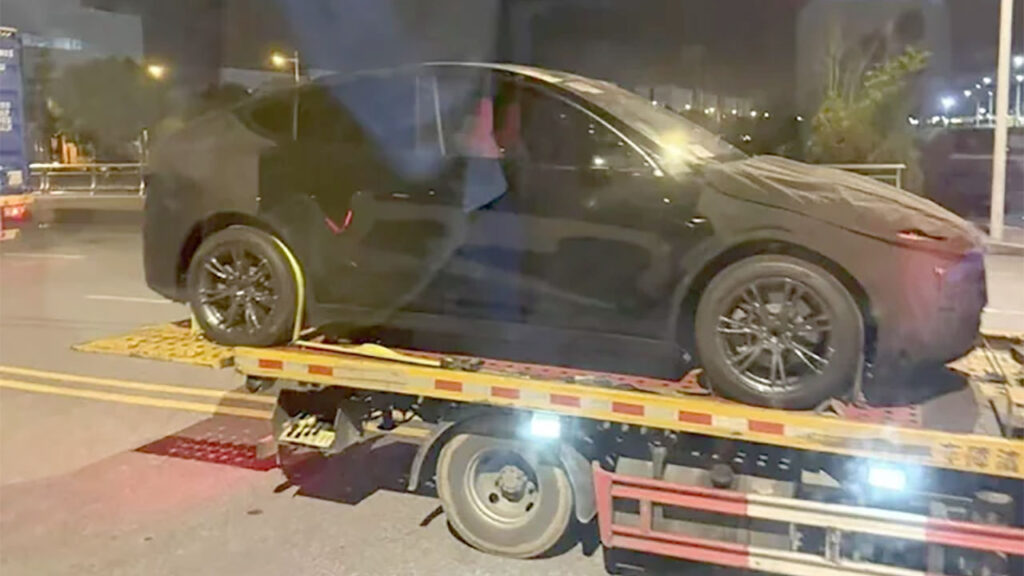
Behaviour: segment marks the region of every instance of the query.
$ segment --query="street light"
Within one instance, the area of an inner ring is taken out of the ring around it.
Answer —
[[[300,60],[298,51],[294,51],[293,56],[289,57],[279,52],[275,52],[271,54],[270,59],[271,64],[276,68],[283,69],[291,65],[293,72],[294,81],[297,85],[301,81],[300,72]]]
[[[972,91],[968,89],[963,91],[963,94],[965,98],[969,98],[972,94]]]
[[[942,107],[944,112],[948,112],[956,103],[956,99],[951,96],[943,96],[940,101]]]
[[[982,78],[982,83],[986,86],[991,85],[992,81],[991,77],[986,76]]]
[[[156,80],[162,80],[166,75],[167,70],[166,67],[160,64],[150,64],[146,66],[146,73],[152,78]]]
[[[298,51],[294,51],[291,58],[279,52],[273,52],[270,56],[270,62],[276,68],[283,69],[290,64],[292,66],[294,83],[298,85],[301,81],[300,72],[300,60]],[[292,135],[293,141],[297,141],[298,133],[299,100],[297,91],[293,91],[292,98]]]
[[[1012,60],[1014,69],[1019,69],[1024,68],[1024,55],[1015,55]]]

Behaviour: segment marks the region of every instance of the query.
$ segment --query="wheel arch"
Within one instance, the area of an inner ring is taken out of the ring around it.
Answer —
[[[518,414],[510,413],[495,414],[486,408],[471,408],[458,419],[439,423],[432,434],[421,443],[410,467],[407,490],[415,492],[422,483],[435,475],[441,449],[452,439],[461,434],[471,434],[500,437],[514,436]],[[573,510],[578,521],[585,523],[593,519],[596,514],[596,498],[590,464],[570,440],[558,443],[557,449],[552,452],[553,459],[557,460],[567,475],[573,495]]]
[[[691,331],[680,330],[680,326],[693,326],[697,305],[701,296],[713,277],[720,271],[737,262],[757,255],[781,255],[793,257],[819,266],[834,276],[847,290],[853,298],[863,319],[865,331],[865,353],[872,354],[877,327],[870,296],[862,284],[842,265],[821,253],[790,241],[778,239],[752,239],[728,247],[706,260],[675,299],[677,307],[671,317],[673,322],[672,329],[677,340],[685,342],[689,350],[694,350]]]
[[[176,265],[176,278],[179,287],[183,286],[191,260],[204,240],[214,234],[231,226],[240,225],[248,226],[263,231],[280,240],[283,236],[267,222],[250,214],[232,211],[225,211],[211,214],[194,224],[186,236],[180,248]]]

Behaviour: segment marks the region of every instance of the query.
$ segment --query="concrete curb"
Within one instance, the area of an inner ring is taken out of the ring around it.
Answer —
[[[1010,242],[987,240],[986,243],[986,249],[987,253],[997,255],[1024,256],[1024,244]]]

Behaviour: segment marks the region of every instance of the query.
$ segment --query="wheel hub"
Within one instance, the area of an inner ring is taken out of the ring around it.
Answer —
[[[496,485],[506,499],[514,501],[521,499],[527,487],[528,479],[527,474],[517,467],[510,465],[506,465],[499,471]]]
[[[277,290],[270,273],[269,263],[265,257],[240,246],[227,246],[223,249],[210,255],[204,263],[200,286],[200,311],[210,323],[229,331],[243,330],[251,332],[260,329],[267,321],[273,309],[273,304],[277,297]]]
[[[484,453],[472,463],[467,471],[469,483],[468,495],[473,505],[486,517],[495,523],[505,525],[525,522],[534,512],[540,496],[536,475],[529,463],[516,453],[502,450],[497,450]]]
[[[730,299],[725,313],[719,317],[717,329],[719,343],[731,368],[749,385],[762,391],[777,392],[799,387],[801,378],[824,370],[830,359],[831,311],[817,294],[807,286],[789,278],[781,277],[760,279],[738,290]]]

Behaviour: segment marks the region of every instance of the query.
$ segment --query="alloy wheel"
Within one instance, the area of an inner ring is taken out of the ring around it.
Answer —
[[[727,299],[726,311],[719,316],[716,327],[717,339],[729,366],[748,386],[761,392],[776,393],[790,391],[799,387],[802,379],[823,373],[828,367],[834,352],[831,341],[833,314],[820,295],[806,285],[788,277],[770,277],[758,279],[739,289]]]
[[[229,332],[256,332],[268,321],[278,297],[279,290],[275,283],[269,263],[266,258],[240,245],[228,245],[210,254],[203,263],[199,284],[199,311],[209,323]]]

